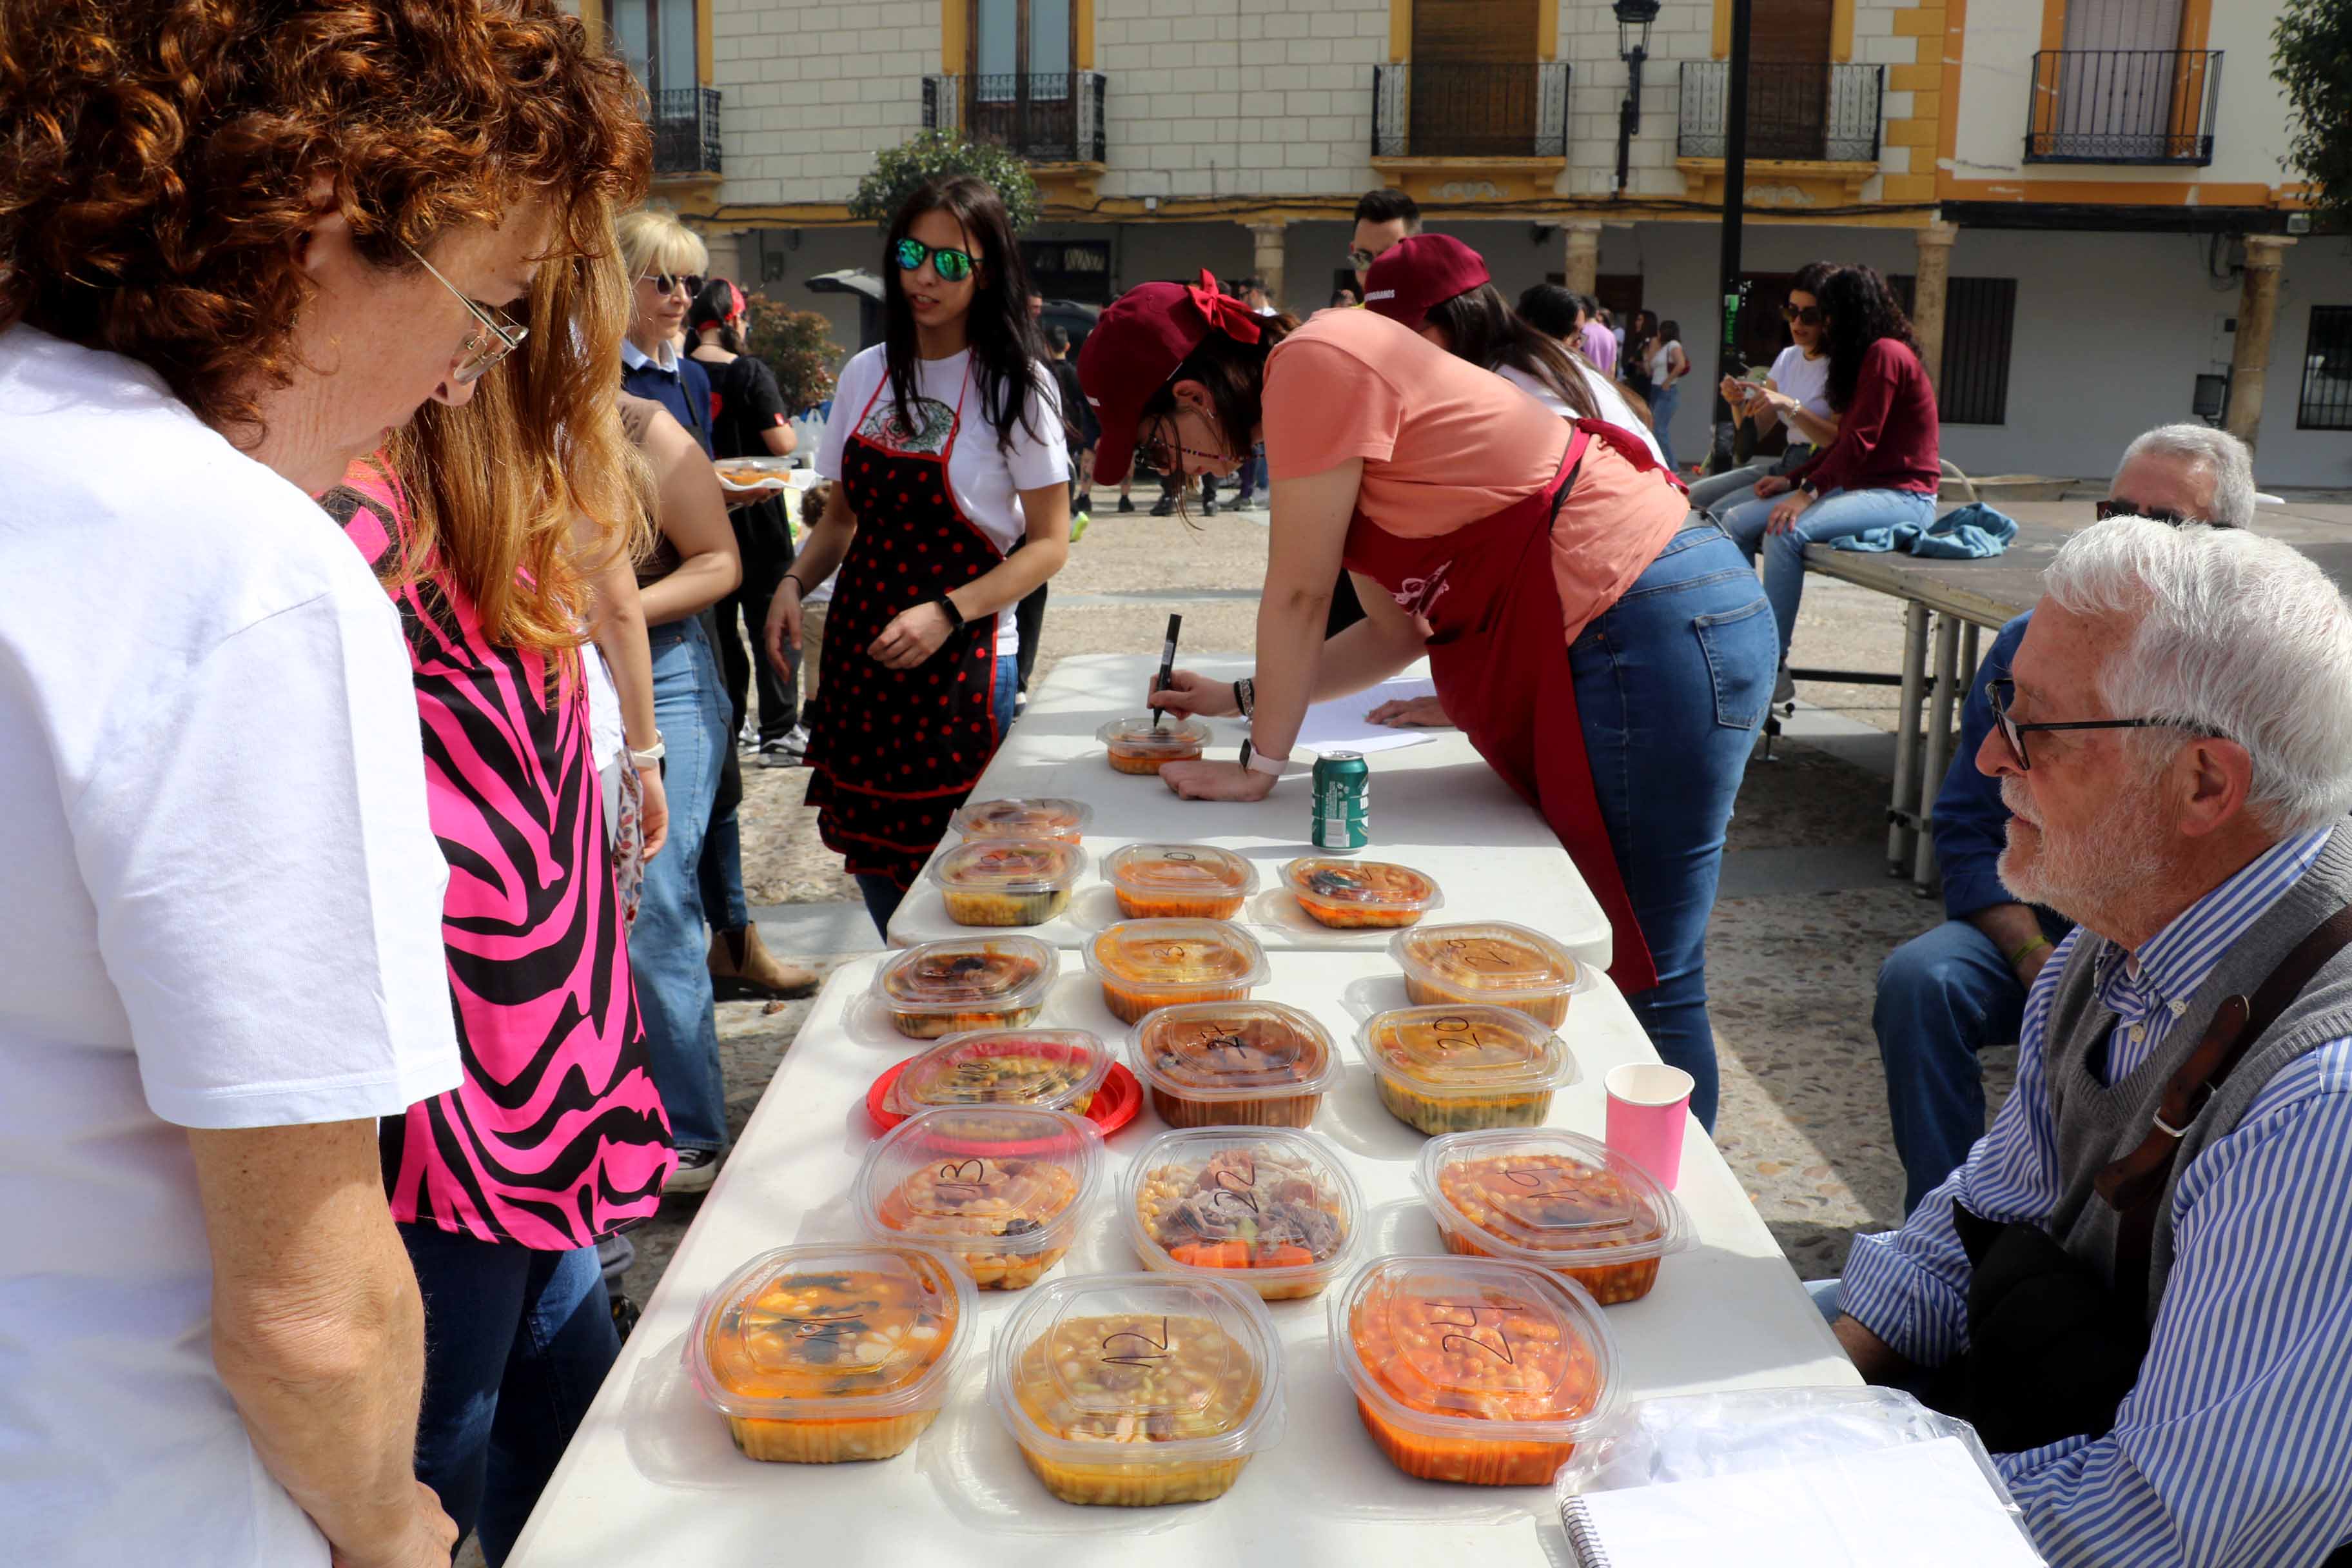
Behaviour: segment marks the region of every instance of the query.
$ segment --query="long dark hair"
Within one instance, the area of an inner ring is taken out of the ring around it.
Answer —
[[[1832,408],[1844,411],[1855,393],[1864,356],[1876,342],[1892,338],[1916,354],[1917,347],[1908,318],[1880,275],[1868,266],[1852,265],[1839,269],[1823,281],[1816,296],[1825,319],[1825,336],[1830,357],[1827,395]]]
[[[1658,329],[1658,320],[1654,313],[1646,310],[1637,310],[1629,323],[1623,347],[1625,355],[1638,361],[1643,358],[1643,351],[1656,335]]]
[[[1172,417],[1178,410],[1173,389],[1180,381],[1199,381],[1208,393],[1221,440],[1230,456],[1248,457],[1252,432],[1262,422],[1264,380],[1267,355],[1299,323],[1294,316],[1280,314],[1257,319],[1261,335],[1255,343],[1243,343],[1220,331],[1211,330],[1144,404],[1139,417],[1147,426]]]
[[[718,345],[727,352],[740,356],[746,353],[744,338],[729,319],[738,307],[739,295],[735,286],[727,279],[713,276],[708,279],[689,307],[688,321],[690,331],[697,336],[708,327],[718,331]]]
[[[965,326],[982,417],[996,435],[1000,451],[1009,451],[1016,426],[1034,440],[1043,438],[1035,423],[1035,398],[1040,348],[1026,309],[1031,286],[1002,200],[991,185],[970,175],[927,182],[908,197],[894,217],[886,240],[883,262],[886,371],[897,416],[903,427],[917,427],[913,411],[919,401],[917,328],[894,253],[918,217],[936,210],[958,222],[976,252],[975,289]]]
[[[1489,370],[1514,369],[1547,386],[1580,418],[1599,417],[1599,407],[1570,351],[1557,339],[1539,331],[1512,309],[1490,281],[1431,306],[1423,319],[1431,325],[1444,330],[1453,354]]]

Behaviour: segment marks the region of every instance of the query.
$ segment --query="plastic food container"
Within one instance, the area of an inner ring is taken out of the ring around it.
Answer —
[[[985,939],[952,939],[923,944],[889,956],[877,970],[872,990],[901,1033],[915,1038],[934,1038],[979,1029],[1024,1026],[1036,1018],[1057,971],[1056,951],[1034,938],[1013,936]]]
[[[1319,1140],[1303,1131],[1270,1128],[1263,1131],[1180,1131],[1162,1135],[1140,1150],[1127,1179],[1123,1206],[1131,1242],[1150,1269],[1191,1278],[1223,1279],[1253,1289],[1264,1300],[1292,1300],[1317,1295],[1343,1269],[1355,1247],[1363,1202],[1352,1179]]]
[[[1324,926],[1340,929],[1395,928],[1413,925],[1444,901],[1435,881],[1423,873],[1395,863],[1308,856],[1290,862],[1283,868],[1284,881],[1306,914]]]
[[[1179,1004],[1151,1012],[1136,1033],[1133,1054],[1137,1075],[1150,1091],[1154,1110],[1173,1128],[1229,1125],[1304,1127],[1311,1121],[1339,1069],[1328,1032],[1307,1013],[1282,1004],[1244,1001]]]
[[[947,1253],[982,1289],[1019,1289],[1034,1283],[1066,1254],[1101,1179],[1102,1139],[1092,1123],[1066,1112],[1014,1105],[934,1109],[911,1118],[874,1144],[854,1183],[851,1201],[870,1232],[887,1240],[918,1242]]]
[[[956,923],[970,926],[1030,926],[1051,919],[1067,907],[1085,862],[1083,852],[1073,844],[1057,839],[983,838],[957,845],[934,858],[927,875],[940,889],[948,916]]]
[[[950,1037],[906,1062],[892,1090],[892,1109],[908,1114],[940,1106],[1014,1104],[1085,1115],[1115,1061],[1101,1039],[1090,1031],[1068,1029],[982,1030]]]
[[[703,1299],[688,1344],[689,1374],[705,1401],[727,1417],[736,1447],[751,1459],[814,1464],[889,1458],[905,1450],[938,1416],[954,1368],[975,1335],[972,1284],[940,1255],[916,1247],[820,1244],[782,1247],[754,1258]]]
[[[1009,838],[1026,839],[1055,839],[1072,844],[1079,842],[1093,816],[1091,805],[1081,801],[1059,797],[1018,797],[968,803],[950,816],[950,829],[963,839]]]
[[[1555,1090],[1578,1081],[1580,1072],[1574,1058],[1558,1036],[1523,1013],[1504,1006],[1412,1006],[1379,1014],[1366,1024],[1359,1038],[1360,1050],[1372,1069],[1381,1103],[1398,1119],[1425,1133],[1443,1134],[1480,1129],[1538,1127],[1548,1117]]]
[[[1156,773],[1166,762],[1199,759],[1210,737],[1209,726],[1195,720],[1164,717],[1156,730],[1150,714],[1116,720],[1100,727],[1096,735],[1107,747],[1109,764],[1115,771],[1129,773]]]
[[[1131,844],[1116,850],[1103,859],[1103,874],[1112,885],[1121,913],[1130,919],[1181,918],[1229,921],[1240,912],[1247,897],[1257,889],[1256,868],[1239,855],[1214,847],[1166,844]]]
[[[1340,1373],[1355,1392],[1360,1418],[1377,1447],[1402,1472],[1418,1479],[1488,1485],[1548,1484],[1607,1415],[1616,1397],[1617,1355],[1612,1336],[1597,1305],[1574,1283],[1526,1265],[1486,1259],[1401,1258],[1377,1260],[1328,1299],[1332,1345]]]
[[[1185,1003],[1242,1000],[1270,973],[1259,943],[1240,928],[1222,921],[1172,920],[1123,921],[1106,929],[1087,946],[1087,966],[1101,983],[1107,1006],[1121,1021],[1135,1025],[1154,1009]]]
[[[1252,1456],[1279,1440],[1285,1422],[1283,1358],[1273,1324],[1258,1298],[1231,1283],[1140,1273],[1055,1281],[1023,1303],[996,1335],[990,1384],[992,1398],[1027,1464],[1055,1497],[1075,1504],[1147,1506],[1214,1499],[1231,1489]]]
[[[1675,1197],[1637,1163],[1593,1139],[1557,1129],[1465,1132],[1435,1140],[1423,1148],[1416,1176],[1451,1252],[1500,1258],[1552,1270],[1578,1282],[1602,1306],[1638,1300],[1653,1289],[1662,1258],[1691,1245],[1690,1226]]]
[[[713,466],[724,489],[740,491],[767,489],[780,491],[792,488],[789,473],[791,464],[788,458],[770,457],[742,457],[717,459]]]
[[[1559,943],[1528,928],[1503,922],[1480,922],[1422,928],[1401,932],[1392,942],[1391,952],[1403,971],[1408,995],[1415,1005],[1485,1004],[1516,1008],[1556,1028],[1565,1020],[1571,994],[1580,986],[1580,965]]]

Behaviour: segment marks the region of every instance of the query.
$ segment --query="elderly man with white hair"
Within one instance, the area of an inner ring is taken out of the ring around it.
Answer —
[[[1898,1231],[1859,1238],[1848,1263],[1836,1335],[1866,1376],[1922,1386],[1930,1403],[1977,1423],[2047,1561],[2062,1568],[2268,1568],[2351,1560],[2352,1374],[2352,609],[2317,567],[2287,545],[2238,531],[2120,518],[2088,528],[2061,547],[1977,758],[2013,809],[1999,875],[2016,895],[2078,923],[2038,974],[2025,1009],[2017,1086],[1988,1132]]]
[[[1986,1128],[1980,1057],[1984,1047],[2017,1041],[2028,989],[2069,927],[2061,917],[2032,907],[2003,886],[1996,870],[2009,816],[1997,782],[1978,772],[1974,754],[1992,724],[1988,683],[2007,671],[2031,619],[2031,611],[2002,626],[1975,676],[1962,711],[1961,740],[1931,815],[1947,919],[1890,953],[1880,971],[1872,1021],[1885,1068],[1893,1138],[1906,1174],[1905,1212],[1909,1212],[1958,1164]],[[2256,504],[2252,453],[2237,437],[2202,425],[2172,425],[2147,431],[2128,446],[2099,515],[2138,515],[2171,522],[2197,521],[2225,527],[2250,527]]]

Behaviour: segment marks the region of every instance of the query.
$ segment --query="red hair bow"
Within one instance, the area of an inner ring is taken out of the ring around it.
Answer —
[[[1185,286],[1187,294],[1212,327],[1241,343],[1255,343],[1263,337],[1259,318],[1247,305],[1223,293],[1211,272],[1203,268],[1198,284]]]

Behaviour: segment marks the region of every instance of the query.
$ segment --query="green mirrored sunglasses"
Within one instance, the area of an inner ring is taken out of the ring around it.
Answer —
[[[943,247],[934,248],[910,237],[897,242],[895,254],[898,266],[902,271],[912,272],[919,268],[927,258],[930,260],[938,276],[947,283],[960,282],[970,277],[976,264],[972,257],[963,250]]]

